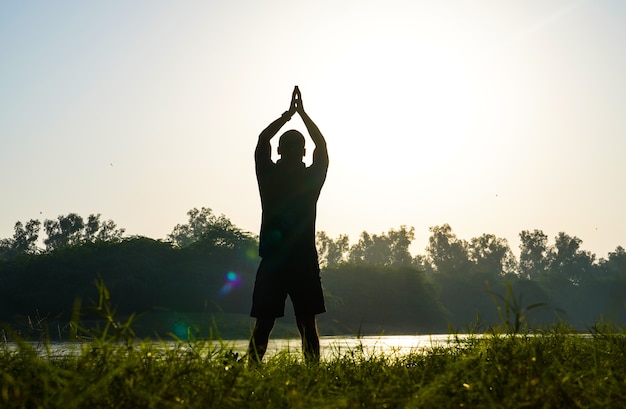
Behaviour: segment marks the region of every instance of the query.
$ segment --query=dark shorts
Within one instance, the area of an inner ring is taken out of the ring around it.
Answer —
[[[264,258],[260,264],[256,276],[251,313],[251,317],[276,318],[284,316],[286,299],[288,294],[292,302],[296,316],[315,315],[326,311],[321,283],[319,266],[317,262],[303,263],[280,263]]]

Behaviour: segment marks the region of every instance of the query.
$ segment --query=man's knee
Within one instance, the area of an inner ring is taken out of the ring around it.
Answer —
[[[300,332],[313,333],[317,333],[316,319],[315,315],[307,315],[303,316],[296,316],[296,321]]]
[[[256,320],[254,332],[256,333],[269,334],[273,328],[273,327],[275,323],[275,318],[261,318],[261,317]]]

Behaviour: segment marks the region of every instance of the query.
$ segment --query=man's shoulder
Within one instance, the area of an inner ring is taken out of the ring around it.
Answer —
[[[257,173],[265,173],[270,172],[274,169],[276,168],[276,164],[270,159],[266,159],[268,160],[256,160],[255,162],[255,166]]]
[[[312,177],[318,177],[324,175],[326,175],[328,167],[328,163],[313,162],[310,166],[306,167],[306,173]]]

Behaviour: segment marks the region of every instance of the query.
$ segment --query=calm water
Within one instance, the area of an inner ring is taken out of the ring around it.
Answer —
[[[420,352],[434,346],[444,346],[453,339],[452,335],[444,334],[412,336],[408,335],[347,337],[342,336],[320,337],[321,351],[323,357],[331,357],[344,354],[355,349],[363,349],[364,353],[369,354],[403,355],[413,352]],[[268,347],[267,356],[284,351],[296,354],[301,354],[300,339],[271,339]],[[60,355],[76,353],[81,350],[82,344],[58,342],[50,344],[50,355]],[[222,341],[216,344],[227,350],[231,349],[235,352],[245,354],[248,344],[248,340],[230,340]],[[173,347],[177,345],[175,341],[157,344]],[[41,350],[42,354],[46,354],[45,347],[33,345]],[[9,348],[15,348],[15,345],[9,345]],[[459,339],[466,336],[459,335]]]
[[[331,356],[342,355],[349,351],[362,348],[366,354],[404,355],[413,352],[420,352],[434,346],[444,346],[451,340],[451,336],[447,334],[412,336],[408,335],[386,336],[339,337],[321,337],[320,340],[321,351],[323,356]],[[297,353],[301,352],[300,339],[279,339],[275,340],[270,340],[268,347],[268,353],[275,353],[281,351],[287,351]],[[247,345],[247,341],[237,341],[236,345],[237,349],[243,347],[244,352]]]

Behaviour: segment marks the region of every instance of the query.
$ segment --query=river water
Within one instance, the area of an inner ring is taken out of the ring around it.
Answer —
[[[321,352],[324,357],[340,356],[355,350],[363,351],[364,355],[378,354],[383,354],[391,356],[405,355],[409,353],[418,353],[436,346],[444,346],[453,341],[453,336],[446,334],[438,334],[434,335],[426,335],[414,336],[410,335],[380,336],[342,337],[337,336],[320,338],[320,346]],[[270,340],[268,347],[268,355],[282,351],[286,351],[296,353],[301,353],[301,343],[300,339],[278,339]],[[247,345],[247,341],[236,341],[235,347],[238,350],[243,347],[243,351]]]
[[[341,356],[356,350],[363,352],[365,356],[372,355],[400,356],[410,353],[418,353],[437,346],[444,346],[454,341],[454,336],[447,334],[436,334],[432,335],[391,335],[354,337],[342,336],[320,336],[320,345],[322,357],[327,358]],[[84,345],[80,343],[53,342],[46,346],[42,344],[30,344],[44,355],[57,356],[68,354],[78,353]],[[292,339],[270,339],[266,356],[270,356],[280,352],[286,352],[296,354],[301,354],[301,339],[290,338]],[[222,350],[245,354],[248,346],[248,339],[232,340],[214,341]],[[189,344],[183,342],[168,341],[154,343],[160,347],[184,347]],[[8,349],[17,349],[17,345],[9,343]],[[457,335],[462,340],[467,335]],[[50,352],[46,352],[48,347]]]

